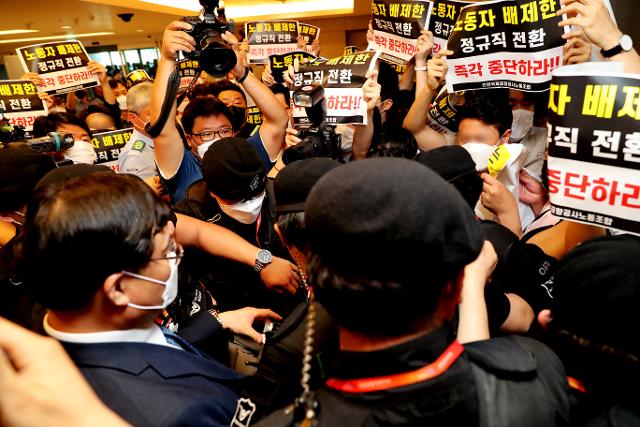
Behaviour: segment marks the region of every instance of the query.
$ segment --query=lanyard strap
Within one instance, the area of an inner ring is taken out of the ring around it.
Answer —
[[[572,377],[568,376],[567,377],[568,383],[570,387],[571,388],[585,394],[587,393],[586,389],[583,383],[580,381]]]
[[[326,385],[331,388],[337,390],[350,393],[362,393],[380,391],[409,385],[428,380],[436,377],[447,371],[450,367],[459,357],[463,351],[463,347],[456,339],[435,361],[414,371],[403,373],[379,377],[344,380],[333,378],[327,380]]]

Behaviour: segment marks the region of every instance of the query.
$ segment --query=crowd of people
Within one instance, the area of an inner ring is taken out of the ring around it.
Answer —
[[[362,90],[367,109],[367,125],[339,125],[340,155],[282,163],[282,151],[302,142],[292,124],[290,92],[300,63],[290,66],[278,84],[270,67],[253,71],[246,57],[248,42],[227,31],[222,37],[237,59],[225,77],[205,76],[174,100],[170,88],[181,53],[197,49],[189,23],[175,20],[166,27],[155,75],[134,82],[109,75],[105,66],[90,61],[89,70],[98,77],[100,86],[68,93],[64,98],[43,95],[50,113],[34,122],[33,136],[57,132],[73,135],[74,146],[57,153],[39,153],[16,144],[0,151],[0,424],[11,426],[60,425],[364,426],[429,425],[551,426],[555,425],[640,426],[640,340],[635,338],[640,300],[639,237],[560,218],[552,215],[546,161],[548,92],[530,93],[506,89],[467,91],[457,95],[457,131],[446,136],[429,126],[428,110],[447,79],[447,49],[433,54],[434,36],[426,30],[419,36],[416,53],[403,76],[382,60],[367,75]],[[601,0],[564,0],[557,15],[568,14],[564,65],[588,62],[596,50],[611,51],[623,36]],[[132,127],[131,136],[119,155],[117,171],[99,164],[91,139],[95,133]],[[487,159],[501,144],[509,148],[514,161],[497,176],[486,172]],[[634,49],[619,51],[606,60],[622,62],[627,73],[640,73],[640,58]],[[263,115],[259,125],[247,121],[250,100]],[[28,72],[23,78],[41,83],[40,75]]]

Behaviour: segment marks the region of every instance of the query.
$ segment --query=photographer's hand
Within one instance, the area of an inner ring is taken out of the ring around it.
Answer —
[[[182,51],[189,52],[193,52],[195,49],[195,40],[183,30],[191,30],[193,25],[180,21],[172,21],[165,29],[163,37],[161,53],[161,59],[172,62],[176,61],[178,57],[178,52]]]
[[[232,49],[235,52],[237,61],[235,66],[230,72],[236,79],[240,77],[244,74],[245,70],[246,63],[246,59],[241,53],[239,47],[239,43],[237,39],[233,33],[227,31],[221,35],[222,38]]]
[[[300,132],[294,128],[289,126],[286,130],[285,140],[286,148],[288,148],[296,145],[301,142],[301,139],[296,136]]]
[[[261,309],[250,307],[245,307],[241,309],[219,313],[218,316],[223,327],[231,331],[235,334],[243,335],[248,337],[260,344],[264,344],[262,334],[251,327],[255,320],[268,320],[273,319],[281,322],[282,318],[276,313],[268,309]]]

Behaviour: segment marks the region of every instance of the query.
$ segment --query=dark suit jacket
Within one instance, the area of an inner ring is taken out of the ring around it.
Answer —
[[[168,347],[145,343],[117,342],[113,343],[81,344],[63,343],[66,350],[104,403],[126,420],[136,426],[228,426],[235,412],[238,396],[235,390],[242,376],[213,360]]]

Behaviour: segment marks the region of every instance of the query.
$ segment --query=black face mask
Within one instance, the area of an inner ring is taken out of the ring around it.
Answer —
[[[229,106],[228,108],[231,114],[232,118],[232,125],[233,129],[238,130],[244,126],[246,119],[246,108],[235,106]]]

